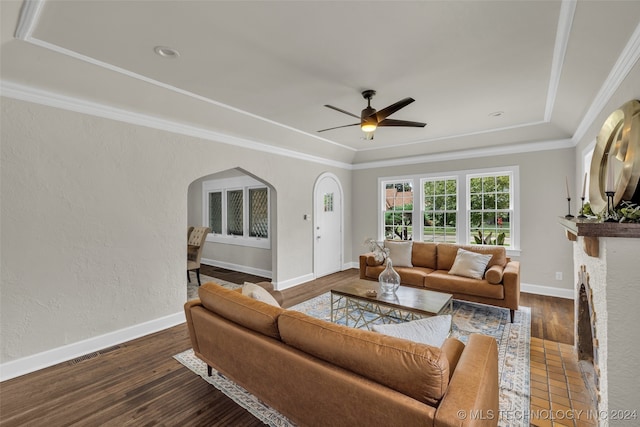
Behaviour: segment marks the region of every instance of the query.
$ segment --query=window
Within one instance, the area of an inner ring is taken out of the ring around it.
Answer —
[[[496,174],[469,175],[469,199],[470,203],[469,214],[469,229],[471,234],[468,242],[472,244],[489,244],[511,246],[511,219],[512,215],[511,202],[511,181],[510,174]]]
[[[422,240],[428,242],[448,242],[455,243],[457,240],[457,219],[458,215],[457,200],[457,190],[458,186],[456,177],[450,177],[441,179],[425,179],[422,186],[424,195],[423,202],[424,211],[423,216],[423,233]]]
[[[413,217],[413,203],[414,205],[413,185],[411,181],[400,181],[385,184],[385,196],[384,233],[385,239],[413,240],[413,235],[412,225]]]
[[[208,224],[214,234],[222,234],[222,192],[218,191],[209,193],[209,207],[208,211],[209,215],[209,220]]]
[[[227,199],[227,234],[235,236],[243,236],[243,215],[244,211],[243,206],[244,193],[242,189],[238,190],[226,191],[227,196],[226,201]]]
[[[268,219],[269,205],[268,192],[267,188],[251,188],[249,191],[249,236],[251,237],[268,238]]]
[[[263,248],[270,248],[269,232],[270,228],[269,215],[270,210],[269,189],[262,183],[248,176],[207,181],[203,182],[203,222],[211,228],[211,234],[207,237],[207,241]]]
[[[509,255],[519,255],[518,166],[451,172],[442,174],[418,175],[379,179],[381,213],[379,219],[381,238],[466,244],[481,244],[502,245],[506,247]],[[414,228],[412,224],[420,224]],[[414,192],[414,188],[421,189]]]

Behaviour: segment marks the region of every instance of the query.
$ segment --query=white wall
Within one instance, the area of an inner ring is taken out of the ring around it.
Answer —
[[[291,284],[312,275],[312,223],[303,219],[303,215],[311,212],[314,181],[323,172],[330,171],[341,179],[345,193],[345,224],[350,225],[350,172],[317,163],[240,148],[224,144],[15,100],[3,97],[1,123],[1,298],[0,363],[5,363],[181,313],[186,298],[185,273],[185,228],[187,224],[187,193],[189,184],[200,177],[237,166],[267,181],[276,189],[278,210],[273,249],[276,253],[274,281]],[[350,230],[346,230],[345,252],[351,254]]]
[[[558,223],[558,217],[566,214],[567,208],[565,182],[565,175],[572,181],[574,174],[575,158],[573,149],[562,149],[509,155],[369,169],[354,171],[353,179],[354,193],[353,208],[354,218],[359,218],[353,225],[354,250],[353,258],[367,250],[361,245],[365,238],[377,236],[377,222],[378,177],[390,177],[416,174],[478,169],[483,168],[518,165],[520,173],[520,190],[521,256],[512,258],[521,262],[521,282],[526,285],[534,285],[529,290],[560,296],[572,296],[573,282],[572,247]],[[563,272],[563,280],[555,280],[555,272]]]

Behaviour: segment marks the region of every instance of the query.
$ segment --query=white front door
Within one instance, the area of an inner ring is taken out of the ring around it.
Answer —
[[[343,221],[342,202],[342,189],[338,179],[334,174],[326,173],[320,176],[316,182],[314,193],[314,274],[316,278],[340,271],[342,270],[343,246],[342,225]]]

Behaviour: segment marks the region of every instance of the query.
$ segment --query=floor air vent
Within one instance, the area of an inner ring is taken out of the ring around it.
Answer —
[[[88,360],[95,358],[99,356],[110,352],[121,348],[120,344],[115,346],[109,347],[95,352],[80,356],[76,358],[69,361],[68,363],[72,365]]]

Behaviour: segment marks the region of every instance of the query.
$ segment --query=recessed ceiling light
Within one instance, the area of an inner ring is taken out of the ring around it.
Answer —
[[[489,117],[499,117],[503,115],[504,115],[504,111],[496,111],[488,114]]]
[[[180,56],[179,52],[175,49],[169,47],[163,46],[156,46],[154,49],[155,53],[163,57],[168,58],[176,58]]]

